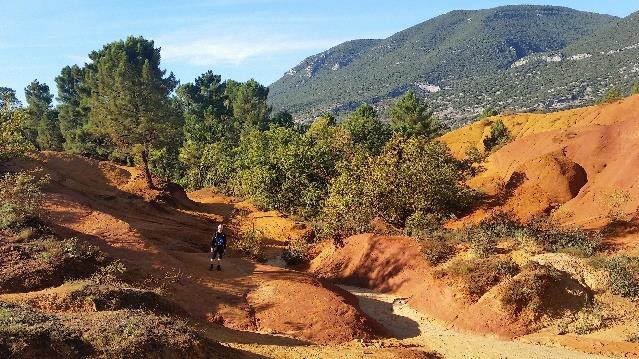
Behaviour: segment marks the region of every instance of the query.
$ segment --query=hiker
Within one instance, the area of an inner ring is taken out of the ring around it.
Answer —
[[[211,247],[211,261],[210,265],[209,270],[212,270],[213,266],[213,262],[217,257],[217,270],[221,272],[220,262],[223,256],[226,245],[226,237],[223,231],[224,227],[223,224],[219,224],[217,228],[217,232],[212,236]]]

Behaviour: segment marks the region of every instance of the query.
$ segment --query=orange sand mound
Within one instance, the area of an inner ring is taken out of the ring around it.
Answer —
[[[469,218],[474,221],[486,216],[491,210],[510,211],[525,220],[537,214],[553,212],[553,216],[563,224],[597,227],[610,223],[612,211],[628,219],[636,216],[639,205],[639,187],[636,180],[639,174],[639,96],[633,96],[619,102],[550,114],[524,114],[500,116],[508,128],[514,140],[491,155],[485,163],[485,171],[468,182],[471,186],[490,195],[501,194],[501,201],[493,199]],[[463,156],[467,144],[479,145],[494,117],[468,126],[445,135],[440,139],[449,145],[456,156]]]

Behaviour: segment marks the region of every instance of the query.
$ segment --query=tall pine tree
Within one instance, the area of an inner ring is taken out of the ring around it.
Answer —
[[[89,73],[86,80],[91,92],[89,103],[90,109],[90,120],[97,129],[109,136],[121,152],[140,155],[147,184],[151,188],[155,188],[149,168],[149,155],[152,150],[162,147],[177,133],[179,120],[169,96],[178,84],[172,72],[167,76],[165,70],[160,69],[160,49],[154,46],[154,42],[140,37],[130,37],[125,40],[107,44],[101,50],[92,52],[89,56],[93,63],[89,65]]]

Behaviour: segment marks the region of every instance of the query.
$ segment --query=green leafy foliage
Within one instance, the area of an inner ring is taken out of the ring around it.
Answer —
[[[456,248],[451,244],[447,242],[445,238],[437,237],[432,238],[426,238],[421,241],[422,247],[422,252],[426,260],[432,265],[438,265],[447,261],[454,256],[456,252]]]
[[[409,218],[419,211],[424,215],[431,214],[440,218],[466,210],[476,197],[475,193],[463,184],[464,168],[462,163],[454,159],[445,145],[438,142],[431,142],[423,137],[406,138],[402,136],[395,136],[384,148],[379,156],[373,157],[365,153],[356,153],[349,163],[342,163],[338,168],[339,174],[331,184],[330,192],[324,207],[323,216],[326,223],[335,230],[350,233],[365,230],[372,219],[379,218],[396,227],[403,228]]]
[[[617,88],[610,88],[598,102],[600,104],[605,103],[609,103],[617,101],[622,99],[623,97],[621,92],[622,91]]]
[[[289,242],[281,257],[289,266],[293,266],[302,264],[307,263],[310,259],[310,251],[313,245],[304,238],[300,238]]]
[[[446,269],[447,274],[460,277],[464,284],[464,291],[471,301],[477,301],[484,294],[501,282],[511,278],[520,272],[520,267],[510,259],[501,259],[493,257],[491,258],[466,260],[458,262]]]
[[[48,181],[48,177],[43,177],[37,178],[34,173],[24,172],[13,173],[7,173],[0,177],[0,229],[13,228],[18,228],[37,218],[42,205],[43,197],[41,190],[42,185]]]
[[[483,140],[485,151],[489,153],[501,147],[510,141],[510,135],[508,130],[502,120],[498,119],[491,124],[490,129],[490,135]]]
[[[639,83],[634,83],[631,90],[631,94],[636,95],[634,94],[639,94]]]
[[[25,94],[28,106],[27,111],[30,120],[25,128],[26,133],[28,138],[32,143],[37,144],[38,148],[44,150],[62,150],[63,140],[58,121],[58,112],[52,108],[52,102],[53,96],[50,92],[48,85],[34,80],[25,89]]]
[[[0,108],[0,163],[7,160],[18,156],[34,149],[32,143],[28,141],[23,131],[25,124],[29,121],[27,113],[24,110],[17,108],[19,103],[15,97],[15,91],[5,88],[0,88],[3,97],[0,97],[2,104]]]
[[[350,135],[354,145],[362,147],[372,154],[377,155],[388,140],[390,139],[391,133],[387,125],[378,120],[376,110],[370,105],[364,104],[358,108],[343,121],[340,125],[347,130]]]
[[[89,56],[93,62],[89,67],[90,73],[87,77],[91,93],[89,100],[90,111],[89,116],[91,122],[99,132],[109,137],[122,153],[139,154],[149,187],[154,187],[149,169],[148,160],[150,151],[161,147],[179,135],[178,130],[179,116],[175,112],[168,97],[178,83],[172,73],[165,77],[166,71],[160,69],[160,49],[154,47],[154,43],[141,37],[130,37],[123,41],[118,41],[105,45],[101,50],[92,52]]]
[[[565,228],[545,217],[537,217],[527,223],[521,223],[506,214],[500,214],[483,220],[477,225],[461,230],[461,236],[470,242],[473,246],[477,245],[481,248],[488,249],[488,253],[481,249],[479,251],[488,254],[494,250],[497,241],[504,239],[516,239],[526,238],[531,240],[537,245],[550,252],[569,252],[585,256],[592,256],[601,246],[601,233],[594,231],[587,231],[580,228]]]
[[[496,116],[499,114],[497,110],[496,110],[492,107],[489,106],[489,107],[484,108],[480,115],[478,119],[482,119],[491,117]]]
[[[232,242],[232,246],[244,254],[255,260],[260,261],[264,261],[265,259],[264,248],[266,239],[264,235],[258,230],[253,229],[248,231],[243,232],[237,239]]]
[[[610,274],[611,289],[613,293],[636,300],[639,299],[639,258],[635,257],[617,256],[605,261],[604,267]]]
[[[432,138],[440,134],[442,129],[432,113],[425,105],[420,102],[412,91],[408,91],[394,103],[389,112],[390,118],[390,126],[394,133],[399,133],[405,136],[412,136],[414,135]]]

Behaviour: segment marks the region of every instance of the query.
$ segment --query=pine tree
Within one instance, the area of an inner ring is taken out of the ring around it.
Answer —
[[[58,120],[58,112],[52,109],[52,101],[53,97],[47,84],[34,80],[25,89],[25,95],[28,106],[27,109],[30,119],[26,127],[28,138],[42,150],[62,150],[63,139]]]
[[[396,133],[400,133],[406,136],[425,136],[431,138],[437,136],[441,131],[441,126],[426,105],[420,103],[420,102],[412,91],[408,91],[394,103],[389,112],[391,129]]]
[[[171,103],[169,96],[178,83],[172,73],[165,77],[166,71],[160,69],[160,49],[154,47],[154,42],[140,37],[130,37],[123,41],[118,41],[105,45],[102,50],[91,52],[90,57],[93,62],[87,76],[87,83],[91,92],[89,103],[90,109],[90,121],[97,130],[107,135],[121,152],[139,155],[149,188],[155,188],[149,167],[149,153],[174,138],[179,128],[178,124],[179,120]]]

